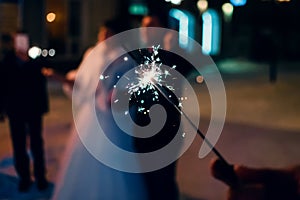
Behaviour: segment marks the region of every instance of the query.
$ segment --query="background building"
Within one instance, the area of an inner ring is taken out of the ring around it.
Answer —
[[[154,13],[159,15],[180,32],[180,20],[185,17],[189,19],[189,26],[182,28],[184,30],[188,27],[189,35],[202,45],[205,53],[215,58],[240,57],[262,61],[275,57],[279,59],[298,59],[300,40],[300,27],[296,24],[300,16],[300,2],[296,0],[279,0],[239,1],[233,0],[229,1],[195,0],[101,0],[43,0],[39,1],[31,0],[0,0],[0,33],[10,32],[18,30],[25,30],[30,36],[31,44],[44,49],[55,49],[55,60],[77,60],[87,47],[95,43],[98,29],[105,19],[120,16],[130,22],[131,28],[139,27],[139,21],[143,15]],[[207,37],[208,32],[213,35]]]

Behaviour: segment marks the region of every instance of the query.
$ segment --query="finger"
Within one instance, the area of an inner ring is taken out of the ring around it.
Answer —
[[[210,168],[211,170],[211,174],[216,178],[222,181],[226,184],[232,187],[236,187],[238,184],[238,178],[235,173],[234,171],[234,167],[233,165],[229,165],[218,159],[214,159],[216,160],[212,160]]]
[[[219,160],[213,160],[211,164],[211,172],[214,177],[222,181],[231,187],[231,193],[237,192],[236,196],[240,195],[244,192],[245,194],[245,188],[250,187],[254,192],[256,186],[261,186],[265,193],[267,199],[290,199],[290,200],[299,198],[298,190],[298,186],[299,178],[297,174],[299,175],[295,169],[291,170],[291,169],[282,170],[266,168],[264,169],[258,169],[237,165],[233,166],[233,172],[237,179],[235,187],[232,187],[232,179],[228,179],[232,176],[227,164],[227,166]]]

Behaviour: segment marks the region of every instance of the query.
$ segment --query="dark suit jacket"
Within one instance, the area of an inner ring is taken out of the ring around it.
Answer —
[[[22,117],[34,115],[41,115],[47,112],[49,108],[47,88],[46,79],[41,72],[43,65],[42,61],[37,59],[38,60],[29,59],[28,61],[24,61],[20,59],[16,56],[14,52],[8,52],[4,58],[1,64],[2,72],[1,77],[2,81],[2,92],[4,108],[9,117],[11,115],[16,115]]]

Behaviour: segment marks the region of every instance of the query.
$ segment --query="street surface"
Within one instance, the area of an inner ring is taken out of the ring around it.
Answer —
[[[246,60],[224,60],[217,64],[222,72],[227,98],[227,114],[224,128],[216,147],[230,163],[236,163],[256,167],[273,167],[278,168],[293,165],[300,164],[300,94],[299,90],[300,82],[300,64],[280,62],[278,70],[278,79],[276,83],[270,83],[268,79],[268,65],[261,63],[252,63]],[[49,81],[50,103],[50,111],[44,118],[44,134],[48,173],[49,180],[54,183],[60,167],[60,159],[65,149],[72,124],[72,117],[71,100],[64,95],[58,82]],[[203,159],[198,159],[198,152],[202,143],[201,137],[197,136],[190,148],[178,161],[178,174],[177,178],[182,195],[182,199],[193,200],[218,200],[225,199],[226,186],[210,177],[209,166],[210,160],[216,156],[212,153]],[[53,183],[48,190],[41,194],[34,188],[26,195],[17,193],[17,178],[13,167],[12,150],[7,121],[0,124],[0,200],[9,199],[49,199],[54,186]],[[204,85],[195,83],[197,93],[199,100],[201,117],[200,128],[203,132],[207,129],[210,117],[210,99]]]

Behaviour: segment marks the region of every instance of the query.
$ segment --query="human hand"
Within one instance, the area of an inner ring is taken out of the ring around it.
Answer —
[[[228,175],[226,169],[226,165],[220,160],[213,160],[210,167],[212,175],[226,184],[231,186],[228,192],[227,199],[230,200],[296,200],[300,200],[300,166],[290,168],[280,169],[263,168],[257,169],[251,168],[244,166],[238,165],[234,165],[233,169],[237,179],[237,184],[233,185],[228,179]]]
[[[54,70],[49,68],[42,68],[42,70],[41,71],[44,76],[48,77],[52,77],[54,74]]]

